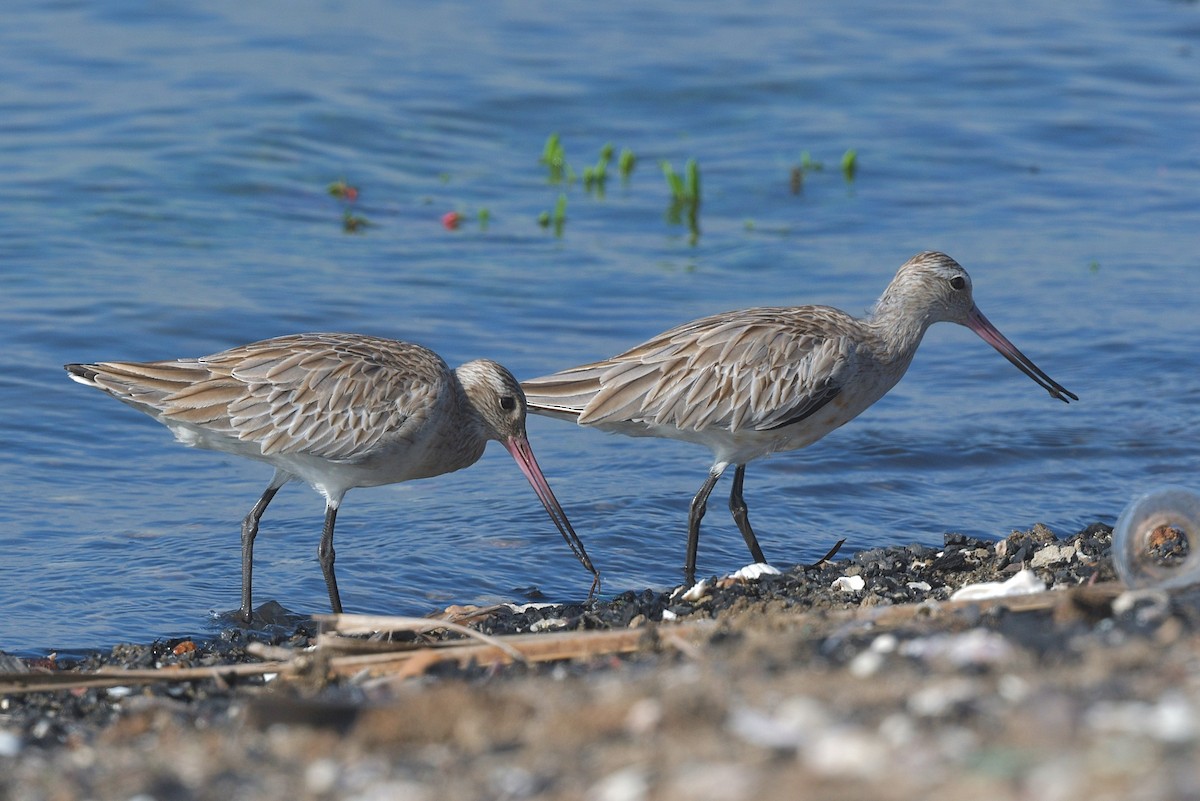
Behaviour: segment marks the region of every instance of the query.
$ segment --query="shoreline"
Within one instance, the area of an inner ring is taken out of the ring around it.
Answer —
[[[914,545],[871,549],[825,564],[747,580],[726,577],[686,596],[644,591],[586,604],[446,610],[473,631],[469,638],[443,631],[398,634],[393,642],[325,631],[307,622],[260,642],[229,629],[212,641],[119,646],[69,671],[34,664],[26,682],[62,681],[63,689],[29,692],[0,677],[0,798],[299,798],[762,799],[806,797],[948,798],[972,791],[994,798],[1159,797],[1200,782],[1190,747],[1200,742],[1200,685],[1189,678],[1200,653],[1200,593],[1126,592],[1113,579],[1109,526],[1097,524],[1061,540],[1041,525],[994,543],[950,534],[941,550]],[[1007,579],[1034,574],[1050,588],[1045,592],[975,601],[948,600],[961,586]],[[363,622],[343,615],[342,630]]]

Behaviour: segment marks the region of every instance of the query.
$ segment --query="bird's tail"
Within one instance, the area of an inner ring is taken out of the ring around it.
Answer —
[[[208,371],[201,366],[178,361],[141,363],[123,362],[105,362],[90,364],[68,364],[64,366],[70,378],[79,383],[99,389],[149,414],[157,416],[173,396],[207,376]]]
[[[603,370],[595,365],[586,365],[522,382],[522,388],[525,394],[529,410],[542,415],[577,421],[601,386],[600,380]]]

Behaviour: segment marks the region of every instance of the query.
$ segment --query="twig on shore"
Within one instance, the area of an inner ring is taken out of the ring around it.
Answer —
[[[334,632],[319,634],[315,646],[297,650],[251,642],[245,653],[270,661],[196,667],[166,666],[159,669],[123,669],[106,667],[86,672],[33,670],[20,672],[0,672],[0,695],[212,680],[227,685],[244,678],[279,676],[282,680],[317,677],[318,683],[345,677],[394,681],[422,675],[436,665],[452,663],[459,666],[582,660],[669,648],[697,660],[704,654],[695,640],[715,633],[719,622],[710,619],[613,630],[567,631],[490,636],[448,621],[438,619],[341,615],[321,618],[333,624]],[[870,625],[874,631],[904,626],[920,618],[1003,608],[1015,613],[1051,610],[1057,616],[1109,614],[1113,600],[1125,590],[1118,582],[1105,583],[978,601],[948,601],[804,612],[795,615],[796,627],[809,627],[815,637],[826,636],[837,627],[856,622]],[[424,643],[397,643],[353,637],[349,634],[397,630],[427,632],[442,628],[467,635],[471,640],[443,640]]]

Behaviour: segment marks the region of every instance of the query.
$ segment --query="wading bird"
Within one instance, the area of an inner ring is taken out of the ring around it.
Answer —
[[[593,594],[600,577],[535,460],[526,435],[526,400],[518,383],[504,367],[490,360],[473,360],[452,371],[438,354],[413,343],[350,334],[313,333],[280,337],[229,349],[206,357],[144,363],[109,362],[65,365],[72,380],[101,390],[160,421],[184,444],[249,457],[272,464],[276,473],[243,522],[241,619],[250,622],[253,546],[261,516],[279,489],[295,477],[307,482],[326,499],[326,515],[318,553],[333,612],[343,611],[334,572],[333,534],[337,512],[347,490],[437,476],[471,466],[481,457],[488,439],[500,441],[516,461],[574,554],[593,576]]]
[[[984,316],[973,302],[971,277],[956,261],[941,252],[922,252],[903,264],[867,317],[860,319],[828,306],[768,307],[731,311],[682,324],[612,358],[572,368],[522,383],[531,411],[622,434],[683,440],[707,446],[715,457],[708,475],[690,505],[685,580],[694,584],[700,523],[714,485],[728,466],[735,465],[729,507],[755,562],[765,561],[749,520],[742,490],[747,463],[772,453],[805,448],[854,418],[886,394],[904,375],[928,327],[937,322],[954,322],[970,328],[1059,401],[1079,399],[1050,378],[1012,344]]]

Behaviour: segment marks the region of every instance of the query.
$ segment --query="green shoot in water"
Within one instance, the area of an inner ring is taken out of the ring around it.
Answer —
[[[594,167],[585,168],[583,172],[583,181],[586,191],[595,191],[598,197],[603,197],[608,173],[608,166],[611,160],[614,149],[610,142],[601,147],[599,160]]]
[[[557,184],[562,182],[567,173],[568,168],[565,157],[565,152],[559,135],[556,131],[549,136],[544,146],[540,162],[548,168],[550,183]]]
[[[544,211],[539,214],[538,219],[538,224],[544,228],[553,227],[554,232],[556,237],[561,237],[565,226],[566,216],[567,198],[565,193],[560,193],[555,205],[553,212]]]
[[[823,162],[816,161],[811,158],[810,154],[807,150],[802,152],[800,167],[803,171],[808,172],[823,170],[824,167]]]
[[[628,182],[636,164],[636,155],[628,148],[622,148],[621,152],[618,159],[618,169],[622,182]]]
[[[347,233],[356,233],[361,231],[370,225],[370,222],[364,217],[353,213],[350,209],[345,209],[343,216],[343,230]]]
[[[841,161],[841,167],[844,178],[848,182],[852,182],[855,178],[857,170],[857,151],[854,149],[849,149],[844,154]]]
[[[690,243],[694,245],[699,235],[698,216],[701,194],[700,175],[698,165],[694,158],[686,162],[683,176],[675,172],[671,164],[664,159],[661,163],[661,167],[672,196],[667,212],[668,221],[673,224],[687,223],[690,233]]]

